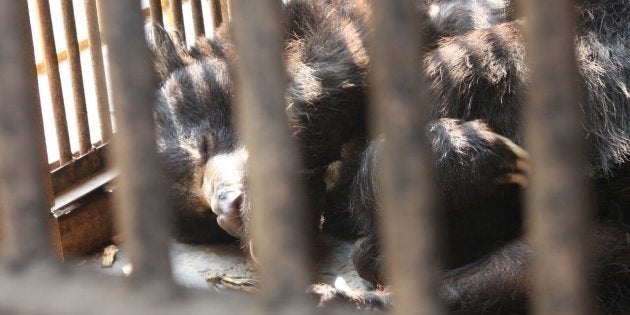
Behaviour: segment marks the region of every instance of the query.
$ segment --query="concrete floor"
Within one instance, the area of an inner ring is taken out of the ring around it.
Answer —
[[[171,245],[171,257],[174,280],[182,286],[219,292],[235,290],[248,292],[255,291],[257,285],[255,265],[240,248],[239,244],[203,245],[191,245],[174,242]],[[362,290],[370,289],[371,285],[358,276],[351,262],[350,255],[352,242],[341,240],[326,236],[322,236],[319,241],[318,268],[316,283],[321,283],[333,285],[338,277],[342,277],[351,288]],[[101,271],[110,274],[124,276],[130,273],[131,266],[127,257],[124,252],[118,250],[112,267],[106,268],[101,266],[103,255],[99,254],[90,259],[87,263]]]

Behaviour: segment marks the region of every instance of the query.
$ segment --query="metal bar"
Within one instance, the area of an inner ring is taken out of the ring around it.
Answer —
[[[424,127],[429,118],[430,113],[422,111],[429,106],[423,104],[428,98],[421,84],[421,71],[415,66],[420,64],[420,44],[419,19],[414,10],[414,2],[410,0],[396,1],[375,1],[373,11],[374,33],[371,44],[373,96],[373,116],[379,133],[383,133],[385,137],[380,174],[383,190],[382,216],[384,247],[383,252],[387,274],[395,293],[394,314],[445,314],[437,295],[439,257],[437,247],[436,200],[433,185],[428,141],[424,137]]]
[[[72,160],[72,154],[70,144],[68,129],[61,83],[55,42],[49,4],[48,0],[38,0],[37,5],[41,36],[42,49],[44,53],[44,57],[51,96],[58,148],[59,150],[59,160],[62,165]]]
[[[52,177],[49,171],[50,170],[47,151],[47,147],[42,109],[39,86],[36,60],[35,55],[35,51],[32,34],[29,11],[26,10],[24,19],[28,22],[25,23],[25,32],[32,35],[25,39],[26,53],[25,59],[32,60],[31,67],[27,68],[27,77],[32,78],[32,94],[35,100],[35,108],[33,119],[35,122],[35,132],[37,136],[36,140],[40,147],[39,154],[42,171],[42,182],[48,201],[48,208],[46,208],[46,214],[48,214],[51,206],[53,206],[55,197],[52,182]]]
[[[46,176],[47,164],[43,159],[45,155],[39,98],[36,81],[34,53],[26,1],[0,0],[0,31],[3,35],[0,39],[0,66],[3,70],[0,74],[0,142],[0,187],[2,198],[4,243],[6,251],[14,262],[20,264],[45,261],[50,257],[51,251],[49,240],[49,230],[45,215],[49,209],[49,203],[46,199],[49,180]]]
[[[91,144],[84,89],[79,48],[77,37],[74,13],[72,0],[62,0],[61,3],[67,49],[71,74],[71,79],[77,124],[79,135],[79,151],[81,155],[87,153],[91,148]]]
[[[0,277],[3,281],[0,285],[0,310],[5,314],[39,314],[43,313],[52,315],[93,314],[113,315],[118,314],[213,314],[255,314],[256,311],[251,299],[238,299],[227,296],[212,295],[207,292],[180,288],[181,292],[190,298],[169,300],[167,304],[152,290],[130,290],[126,288],[120,278],[98,274],[93,271],[75,270],[75,272],[62,274],[53,269],[44,269],[25,272],[19,275],[12,274],[4,270],[0,270]]]
[[[525,111],[526,145],[531,154],[532,169],[529,189],[526,194],[527,214],[527,230],[535,253],[532,264],[533,275],[533,314],[594,314],[586,277],[588,273],[587,258],[589,229],[590,201],[582,166],[585,155],[584,135],[580,131],[578,106],[579,98],[574,42],[574,2],[569,0],[560,1],[529,0],[520,2],[527,17],[526,36],[528,44],[528,64],[531,71],[529,102]]]
[[[35,122],[35,132],[37,136],[36,140],[40,147],[39,154],[42,171],[42,182],[48,201],[48,207],[46,213],[54,203],[55,197],[52,182],[52,177],[50,173],[47,151],[47,145],[45,137],[45,132],[39,88],[37,69],[33,40],[33,36],[29,36],[25,40],[27,59],[32,60],[32,65],[26,70],[30,72],[26,74],[30,78],[35,78],[31,81],[32,85],[32,93],[35,100],[35,110],[33,118]],[[30,16],[28,11],[26,11],[24,19],[28,21],[25,25],[25,32],[28,34],[33,34],[30,22]]]
[[[102,1],[100,0],[96,0],[97,15],[99,22],[100,29],[100,33],[101,39],[103,39],[107,38],[106,31],[103,24],[102,11]]]
[[[64,49],[57,54],[57,59],[58,63],[62,63],[68,59],[67,53]],[[80,51],[84,51],[89,48],[89,41],[86,39],[79,41],[79,49]],[[41,62],[37,64],[37,73],[40,74],[44,73],[46,71],[46,67],[45,62]]]
[[[114,232],[113,225],[111,192],[108,187],[117,174],[114,170],[95,176],[70,190],[58,196],[55,200],[56,204],[51,211],[53,216],[51,220],[52,226],[53,239],[57,241],[55,247],[57,256],[63,258],[70,258],[74,256],[90,254],[100,250],[111,243]]]
[[[168,254],[169,234],[169,205],[165,182],[157,156],[152,110],[157,86],[157,79],[152,66],[150,52],[145,39],[142,9],[138,1],[103,1],[103,16],[107,32],[112,98],[115,109],[117,125],[117,136],[114,142],[114,161],[120,171],[117,215],[134,270],[133,277],[138,281],[152,280],[160,282],[167,288],[172,281],[170,274],[170,263]]]
[[[203,17],[203,13],[202,9],[201,0],[190,0],[190,2],[192,13],[194,29],[195,37],[200,37],[205,35],[204,21]]]
[[[56,196],[72,188],[78,184],[84,182],[95,175],[105,171],[108,163],[107,158],[110,154],[109,143],[96,148],[87,154],[75,159],[72,163],[64,165],[53,170],[51,174],[54,194]]]
[[[161,0],[150,0],[150,8],[151,16],[152,20],[160,25],[164,25],[162,8],[161,4]]]
[[[261,296],[267,312],[282,312],[283,307],[302,298],[310,275],[306,242],[305,209],[296,171],[298,165],[296,149],[289,134],[285,111],[285,73],[283,69],[280,15],[280,2],[273,0],[234,0],[233,5],[233,34],[240,61],[236,66],[237,97],[236,101],[240,127],[249,155],[251,180],[252,210],[251,217],[252,227],[253,251],[261,264]]]
[[[227,2],[220,0],[211,0],[210,2],[213,18],[213,26],[215,29],[219,27],[226,19],[224,19],[225,14],[227,10]]]
[[[182,42],[185,43],[186,41],[185,27],[182,8],[182,0],[171,0],[171,11],[173,22]]]
[[[16,275],[0,268],[0,309],[5,314],[24,314],[79,315],[85,314],[104,315],[137,314],[167,315],[174,314],[200,315],[215,314],[261,314],[250,296],[225,294],[210,294],[206,291],[194,290],[183,288],[178,289],[188,298],[170,300],[166,302],[157,298],[152,290],[130,290],[123,286],[119,278],[97,274],[92,270],[78,270],[73,273],[51,273],[52,270],[33,270]],[[346,308],[334,307],[327,307],[316,311],[322,315],[357,315],[366,313],[357,310],[353,311]],[[306,314],[313,306],[302,305],[293,309],[293,314]]]
[[[102,50],[99,19],[95,0],[84,0],[84,4],[85,8],[91,59],[95,85],[95,90],[100,123],[101,139],[103,143],[109,141],[112,135],[112,129],[111,116],[107,89]]]

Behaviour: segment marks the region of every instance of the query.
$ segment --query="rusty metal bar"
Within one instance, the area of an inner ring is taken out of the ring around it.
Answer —
[[[155,22],[162,26],[164,25],[162,8],[161,4],[161,0],[150,0],[150,5],[151,19]]]
[[[192,13],[194,29],[195,37],[200,37],[205,35],[205,31],[203,15],[201,0],[190,0],[191,9]]]
[[[531,69],[529,102],[525,111],[526,143],[531,155],[532,169],[529,189],[526,194],[527,214],[527,230],[535,254],[532,263],[534,300],[532,309],[534,314],[594,314],[587,282],[588,266],[587,261],[590,208],[590,202],[584,173],[582,169],[585,153],[584,135],[580,131],[578,104],[580,100],[576,79],[577,75],[574,42],[574,2],[570,0],[559,1],[529,0],[520,2],[528,20],[525,34],[528,44],[528,64]]]
[[[112,127],[111,118],[104,66],[100,30],[100,24],[98,16],[97,7],[95,0],[84,0],[84,4],[85,8],[91,59],[95,85],[95,90],[100,123],[101,139],[103,143],[109,141],[112,135]]]
[[[186,41],[185,27],[182,8],[182,0],[171,0],[171,11],[173,22],[178,33],[180,37],[181,42],[185,43]]]
[[[120,171],[117,215],[134,270],[133,277],[138,281],[152,280],[160,282],[167,288],[171,282],[170,263],[168,254],[169,234],[169,205],[165,182],[157,156],[152,112],[157,86],[157,79],[152,67],[150,52],[145,39],[142,9],[138,1],[103,1],[103,17],[106,28],[110,65],[111,89],[118,130],[114,144],[114,161]]]
[[[305,209],[296,171],[298,164],[296,150],[289,135],[285,111],[285,73],[283,69],[280,16],[280,2],[273,0],[236,0],[232,2],[233,34],[239,58],[236,69],[237,89],[241,93],[236,95],[238,117],[245,144],[249,151],[252,203],[252,238],[255,242],[252,250],[261,264],[261,293],[263,302],[269,312],[282,312],[284,306],[303,297],[310,273],[307,262],[305,215]]]
[[[251,297],[245,295],[219,294],[210,294],[206,291],[194,290],[183,288],[178,289],[188,298],[173,299],[166,302],[156,297],[152,290],[130,290],[123,286],[119,278],[95,274],[94,270],[78,270],[72,273],[54,273],[49,269],[38,269],[18,274],[0,268],[0,308],[4,314],[26,314],[77,315],[90,314],[99,315],[141,314],[164,315],[179,314],[196,315],[219,314],[260,314],[259,307],[253,302]],[[366,313],[357,310],[353,311],[346,308],[327,307],[316,312],[322,315],[358,315]],[[307,314],[313,307],[303,305],[293,310],[293,314]]]
[[[43,140],[43,129],[41,125],[41,112],[39,106],[39,95],[36,86],[35,61],[26,1],[0,0],[0,31],[3,35],[0,39],[0,66],[3,70],[0,74],[0,146],[0,187],[2,198],[4,243],[7,254],[16,262],[20,264],[45,260],[50,256],[49,230],[45,215],[49,209],[47,194],[49,179],[45,176],[48,164],[43,162],[45,144]]]
[[[228,17],[228,2],[225,0],[210,0],[210,2],[213,18],[213,26],[215,29],[222,25],[223,23],[227,21]]]
[[[178,314],[256,314],[256,308],[251,298],[237,298],[226,295],[213,295],[203,291],[180,288],[181,293],[187,295],[187,299],[173,299],[166,302],[160,299],[153,290],[130,290],[126,288],[120,278],[98,274],[91,270],[75,270],[71,273],[60,273],[56,270],[43,268],[15,274],[0,268],[0,308],[3,314],[30,314],[75,315],[85,314],[104,315],[129,314],[153,314],[157,315]]]
[[[375,1],[373,13],[374,33],[370,47],[373,63],[372,81],[373,85],[373,115],[378,132],[385,135],[381,173],[383,192],[382,216],[384,247],[383,251],[387,274],[395,293],[394,314],[445,314],[437,296],[438,272],[439,262],[437,253],[436,204],[432,181],[428,142],[424,137],[424,126],[430,114],[421,110],[427,108],[425,90],[421,86],[421,70],[414,66],[420,64],[420,45],[419,18],[415,13],[413,0],[396,1]]]
[[[52,186],[55,197],[79,184],[84,182],[95,175],[106,171],[109,164],[107,159],[110,153],[109,144],[105,144],[96,148],[87,154],[77,158],[72,162],[74,163],[64,165],[53,170],[51,174]]]
[[[65,110],[57,56],[57,51],[54,36],[49,4],[48,0],[38,0],[37,4],[42,46],[51,97],[56,133],[60,164],[62,165],[72,160],[72,156]]]
[[[26,74],[28,78],[32,78],[32,92],[35,102],[35,108],[33,119],[35,123],[35,134],[37,135],[36,139],[40,148],[39,153],[40,162],[42,170],[42,182],[47,198],[49,207],[45,210],[47,215],[51,205],[54,205],[54,200],[55,198],[51,174],[49,173],[50,167],[48,160],[47,147],[42,109],[38,79],[37,66],[36,62],[34,45],[32,36],[25,38],[26,54],[25,58],[32,61],[32,67],[27,68],[28,73]],[[24,19],[28,21],[25,25],[25,32],[32,35],[33,33],[31,28],[29,11],[26,10]]]
[[[74,13],[72,0],[62,0],[61,3],[66,43],[71,74],[71,79],[76,118],[79,135],[79,151],[81,155],[87,153],[91,148],[91,144],[84,88],[79,47],[77,37]]]
[[[107,38],[106,31],[103,25],[102,18],[102,1],[100,0],[96,0],[97,16],[99,21],[100,31],[100,35],[102,40],[106,38]]]

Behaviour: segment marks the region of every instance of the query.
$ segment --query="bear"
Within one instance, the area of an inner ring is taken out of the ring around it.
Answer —
[[[154,112],[158,153],[169,181],[169,191],[176,209],[173,214],[176,238],[181,241],[191,243],[199,243],[233,241],[235,235],[227,233],[218,225],[217,215],[210,211],[210,204],[203,191],[204,171],[209,154],[215,155],[227,152],[233,152],[239,147],[238,138],[232,122],[232,109],[230,104],[232,89],[227,60],[206,55],[202,59],[199,54],[187,50],[180,41],[173,40],[166,30],[155,24],[150,29],[148,37],[156,72],[160,81]]]
[[[149,45],[153,53],[155,68],[161,82],[155,112],[158,149],[169,178],[172,196],[176,203],[175,219],[177,239],[189,242],[210,242],[217,238],[223,241],[225,234],[242,240],[244,247],[248,245],[249,201],[247,197],[247,150],[240,143],[231,101],[234,92],[230,68],[237,58],[230,37],[229,24],[219,28],[213,38],[199,38],[193,47],[187,49],[179,39],[155,24],[149,37]],[[313,230],[318,230],[321,214],[319,203],[325,190],[325,176],[328,165],[338,159],[346,142],[365,134],[365,75],[367,64],[364,46],[366,29],[365,22],[366,2],[361,0],[304,1],[296,0],[287,3],[284,9],[285,60],[289,80],[286,93],[288,122],[292,136],[297,139],[303,167],[301,171],[312,212]],[[337,72],[344,73],[343,77],[334,77]]]
[[[434,169],[443,206],[445,275],[438,292],[452,314],[526,313],[530,290],[528,269],[530,257],[534,254],[523,237],[521,191],[526,182],[527,154],[520,146],[523,142],[520,110],[528,80],[524,45],[518,25],[528,22],[519,18],[477,28],[447,31],[423,57],[424,70],[429,83],[429,104],[433,119],[426,127],[426,136],[431,145]],[[583,0],[577,2],[576,53],[583,101],[580,106],[588,151],[584,171],[590,178],[595,191],[596,211],[593,232],[593,268],[588,276],[596,295],[596,312],[604,314],[627,314],[630,310],[630,244],[628,240],[630,185],[628,174],[630,167],[630,64],[624,61],[629,59],[630,7],[627,1],[599,1]],[[377,284],[383,284],[378,236],[379,194],[377,175],[380,148],[383,140],[377,138],[365,142],[358,160],[351,160],[342,167],[339,184],[330,204],[339,211],[336,217],[346,218],[334,227],[360,236],[353,254],[355,265],[361,276]],[[362,295],[336,292],[341,297],[352,297],[358,303],[389,305],[388,293]],[[510,13],[514,4],[506,2]],[[460,21],[470,20],[459,16]]]
[[[510,1],[416,1],[419,13],[429,18],[424,60],[424,70],[430,84],[429,104],[433,119],[425,128],[433,151],[434,168],[445,217],[445,272],[439,293],[451,312],[465,314],[526,312],[529,288],[519,285],[518,279],[528,279],[527,268],[532,251],[522,237],[522,213],[520,196],[526,177],[527,152],[521,148],[520,108],[527,83],[524,46],[518,24],[525,23],[517,16]],[[291,132],[298,142],[315,219],[323,213],[323,230],[349,237],[359,237],[353,254],[355,265],[361,276],[377,284],[383,284],[378,237],[379,191],[376,173],[382,139],[368,135],[367,107],[369,58],[365,44],[370,33],[368,4],[359,0],[329,0],[313,1],[291,0],[285,6],[285,57],[289,81],[287,91],[287,116]],[[626,0],[582,1],[577,4],[576,51],[584,97],[581,106],[589,151],[585,172],[591,177],[596,190],[598,209],[594,237],[595,266],[592,278],[600,313],[623,314],[629,312],[629,246],[626,240],[627,212],[629,208],[630,111],[627,89],[629,73],[628,56],[628,4]],[[214,218],[215,225],[203,223],[196,227],[211,230],[218,226],[248,245],[248,214],[246,150],[239,142],[227,96],[234,94],[226,69],[236,59],[227,29],[221,29],[214,39],[202,39],[189,51],[175,47],[157,49],[156,68],[169,76],[163,82],[172,81],[193,95],[208,88],[191,83],[200,77],[191,67],[210,76],[199,82],[211,82],[212,93],[201,93],[206,99],[177,100],[176,95],[165,96],[163,119],[165,143],[166,160],[185,161],[187,169],[170,162],[174,178],[181,178],[175,190],[181,200],[194,200],[196,210]],[[366,293],[356,300],[379,305],[389,305],[388,294]],[[185,119],[179,117],[178,107],[195,114]],[[354,297],[340,289],[335,294]]]
[[[209,223],[214,220],[219,222],[219,226],[234,237],[245,239],[248,233],[242,221],[248,221],[246,190],[246,149],[239,143],[230,102],[233,91],[229,68],[236,58],[235,50],[231,42],[228,24],[219,28],[213,38],[199,38],[193,47],[188,50],[177,36],[170,36],[164,29],[154,25],[148,42],[153,52],[155,68],[161,82],[155,111],[158,134],[158,147],[169,176],[172,180],[171,189],[179,210],[175,213],[178,239],[190,242],[206,242],[221,234],[213,232],[217,225]],[[319,219],[327,191],[330,164],[342,160],[356,160],[361,144],[367,140],[366,98],[368,61],[365,45],[369,31],[367,22],[370,9],[366,0],[321,0],[315,1],[291,0],[284,5],[285,54],[287,74],[289,78],[287,89],[287,115],[292,136],[297,139],[302,159],[304,177],[315,222]],[[460,19],[462,15],[458,13],[456,18],[446,18],[444,13],[434,20],[435,38],[446,35],[443,21]],[[492,10],[474,11],[474,20],[490,20],[499,18],[486,16],[490,12],[500,11],[495,3]],[[338,220],[331,211],[327,226]],[[459,24],[474,27],[469,17]],[[433,6],[443,3],[452,6],[448,1],[433,1]]]

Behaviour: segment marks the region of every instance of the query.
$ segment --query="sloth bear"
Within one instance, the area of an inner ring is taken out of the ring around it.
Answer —
[[[175,223],[176,236],[179,240],[194,243],[201,243],[234,240],[217,225],[217,217],[210,210],[210,203],[205,196],[202,185],[204,176],[205,162],[210,155],[214,156],[226,152],[235,152],[239,147],[237,137],[232,124],[232,111],[230,103],[232,90],[227,61],[223,58],[206,55],[202,57],[185,50],[183,44],[173,41],[166,31],[155,24],[150,30],[149,43],[153,52],[155,69],[161,82],[154,111],[158,150],[170,183],[170,192],[172,200],[176,202]],[[225,176],[223,181],[229,181],[229,177]]]
[[[453,30],[447,25],[439,29],[448,30],[424,57],[424,68],[430,84],[430,104],[434,120],[429,123],[426,132],[432,148],[434,167],[443,203],[446,272],[439,292],[451,312],[461,314],[504,313],[526,313],[529,290],[528,259],[534,254],[522,235],[522,213],[519,190],[525,178],[527,155],[518,145],[522,143],[522,130],[519,113],[528,79],[524,47],[519,30],[520,19],[509,21],[514,17],[511,3],[504,1],[506,14],[495,20],[502,23],[476,26],[466,22],[478,20],[465,14],[474,10],[450,8],[442,13],[437,12],[438,22],[453,20],[464,25],[464,31]],[[596,1],[584,0],[577,3],[576,50],[583,100],[580,105],[588,150],[585,172],[591,177],[596,196],[597,206],[592,255],[594,266],[591,276],[599,314],[626,314],[630,312],[630,217],[630,94],[628,89],[630,82],[630,1]],[[383,284],[377,234],[379,189],[376,175],[381,139],[366,142],[358,161],[350,161],[342,167],[339,184],[333,190],[331,205],[336,210],[334,228],[361,236],[353,253],[354,262],[361,276],[376,283]],[[389,304],[385,295],[367,295],[356,300],[381,305]],[[457,1],[450,1],[450,5],[458,6]],[[458,14],[449,17],[449,10]],[[340,296],[352,296],[339,291]],[[471,2],[461,1],[467,7]]]
[[[515,14],[510,0],[417,0],[418,11],[429,20],[424,70],[430,84],[430,110],[434,118],[425,129],[432,146],[435,172],[444,207],[445,224],[444,259],[447,269],[439,292],[451,312],[465,314],[500,313],[526,313],[529,290],[527,268],[532,251],[522,237],[521,193],[528,154],[518,146],[523,142],[519,113],[529,76],[524,62],[525,50],[518,26],[524,22]],[[288,124],[299,145],[313,209],[325,209],[323,229],[341,235],[359,237],[352,257],[361,277],[383,285],[377,231],[379,190],[376,175],[381,140],[368,137],[366,117],[369,59],[365,45],[369,32],[369,6],[362,0],[292,0],[285,5],[285,58],[289,81],[286,95]],[[233,93],[229,65],[237,60],[226,29],[221,29],[214,39],[201,39],[189,52],[158,30],[152,42],[157,70],[162,79],[156,115],[160,151],[173,182],[171,191],[178,202],[177,222],[180,239],[192,241],[226,239],[217,229],[217,224],[231,235],[248,243],[247,152],[238,139],[229,100]],[[598,210],[593,238],[595,266],[589,279],[593,280],[599,313],[622,314],[630,313],[630,262],[629,223],[630,199],[630,23],[630,2],[626,0],[582,0],[577,3],[576,50],[583,96],[584,129],[589,150],[585,169],[596,189]],[[387,294],[367,294],[359,300],[382,305],[388,304]],[[348,296],[341,288],[336,294]]]
[[[230,101],[233,91],[229,68],[236,58],[227,28],[220,28],[213,39],[200,38],[190,50],[185,49],[180,42],[158,27],[154,27],[148,41],[153,52],[155,67],[161,81],[155,113],[159,152],[163,159],[171,184],[172,197],[177,202],[176,221],[176,234],[181,241],[202,242],[224,238],[216,228],[217,224],[232,236],[244,240],[243,244],[247,246],[249,209],[247,194],[246,167],[247,151],[239,142]],[[332,0],[327,2],[291,1],[285,8],[286,19],[285,28],[286,67],[289,79],[286,96],[287,102],[286,110],[291,133],[298,141],[304,167],[303,172],[311,204],[319,204],[325,192],[325,173],[329,164],[341,158],[342,147],[352,139],[365,137],[365,101],[367,58],[363,45],[365,41],[367,6],[361,1]],[[313,227],[318,227],[321,206],[314,206]],[[328,9],[337,8],[332,18]]]

